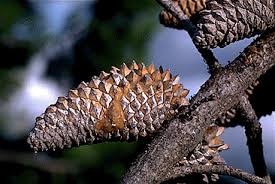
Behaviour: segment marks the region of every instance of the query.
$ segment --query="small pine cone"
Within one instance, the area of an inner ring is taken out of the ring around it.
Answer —
[[[219,152],[228,149],[228,145],[224,143],[220,136],[224,131],[224,127],[221,127],[214,124],[212,124],[206,131],[206,133],[201,143],[197,145],[193,152],[187,157],[180,161],[180,164],[187,166],[199,164],[204,165],[216,165],[225,164],[224,160],[219,156]]]
[[[225,163],[224,159],[220,156],[219,152],[228,149],[228,145],[224,143],[220,137],[220,136],[224,131],[224,127],[221,127],[214,124],[213,124],[206,130],[206,134],[202,142],[199,144],[197,146],[191,154],[187,157],[180,161],[180,164],[184,166],[201,165],[224,165]],[[204,180],[206,181],[213,182],[217,180],[217,175],[211,175],[203,175]]]
[[[222,0],[224,1],[216,0],[210,0],[207,4],[207,8],[199,12],[198,16],[199,18],[195,23],[198,30],[192,38],[195,45],[201,48],[207,48],[224,47],[229,44],[233,42],[259,34],[268,29],[274,28],[275,24],[275,19],[274,0]]]
[[[206,7],[206,0],[173,0],[176,6],[180,7],[181,11],[189,17],[190,17],[200,11]],[[159,15],[160,23],[164,25],[165,26],[177,29],[183,29],[183,27],[179,20],[175,17],[169,12],[163,9]]]
[[[128,68],[124,63],[120,69],[113,67],[110,73],[102,72],[99,77],[93,77],[89,83],[82,82],[76,89],[70,91],[66,97],[59,97],[56,103],[49,106],[43,114],[36,119],[36,123],[34,128],[29,135],[28,142],[35,151],[69,147],[76,145],[106,141],[112,141],[116,140],[125,141],[136,140],[140,137],[147,137],[158,130],[164,122],[176,113],[176,109],[181,106],[185,106],[189,104],[188,100],[185,98],[189,91],[183,87],[183,85],[178,83],[179,77],[171,75],[170,71],[163,71],[161,67],[157,69],[152,65],[146,67],[142,64],[138,64],[134,63]]]

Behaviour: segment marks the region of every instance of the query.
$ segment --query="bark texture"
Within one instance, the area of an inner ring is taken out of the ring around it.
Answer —
[[[247,142],[249,153],[253,167],[254,167],[254,171],[257,176],[269,178],[269,176],[265,162],[263,150],[262,137],[262,132],[261,125],[256,114],[247,97],[244,96],[240,98],[239,111],[245,124],[245,133],[247,138]]]
[[[148,149],[142,154],[138,158],[125,175],[123,179],[123,183],[160,183],[167,177],[172,176],[173,167],[177,164],[180,159],[188,155],[197,145],[202,139],[208,126],[218,118],[221,113],[224,113],[239,103],[240,96],[244,94],[245,90],[263,74],[274,65],[275,55],[274,51],[275,47],[275,32],[274,31],[264,34],[245,49],[243,53],[230,64],[226,66],[223,70],[212,77],[203,85],[197,95],[192,98],[188,109],[184,109],[176,118],[169,123],[167,128],[162,130],[153,140],[148,146]]]

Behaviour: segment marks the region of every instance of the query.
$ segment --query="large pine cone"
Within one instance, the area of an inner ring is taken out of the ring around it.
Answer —
[[[80,144],[101,142],[107,140],[119,140],[124,141],[131,140],[135,140],[139,137],[144,137],[155,132],[160,128],[164,121],[175,114],[176,110],[179,106],[185,106],[189,104],[188,100],[185,98],[189,91],[183,87],[183,85],[178,83],[179,76],[172,77],[170,71],[163,71],[162,68],[156,70],[153,64],[146,68],[143,64],[134,63],[128,68],[124,63],[120,69],[113,67],[110,73],[102,72],[99,77],[95,77],[88,83],[83,82],[74,90],[70,90],[66,97],[59,97],[56,104],[50,105],[42,115],[37,117],[35,126],[28,138],[28,142],[35,151],[69,147]]]
[[[175,5],[180,7],[184,13],[190,17],[190,19],[196,28],[192,34],[192,38],[195,45],[200,48],[207,48],[224,47],[230,43],[257,35],[268,29],[274,28],[275,24],[275,7],[274,0],[205,0],[206,6],[201,6],[197,10],[190,13],[182,8],[181,2],[189,2],[186,0],[176,0]],[[179,29],[183,29],[184,27],[181,22],[170,13],[164,10],[160,14],[160,23],[168,27]]]
[[[257,35],[268,29],[274,28],[275,24],[275,19],[274,0],[209,0],[207,3],[207,8],[199,12],[199,19],[195,23],[198,30],[194,35],[192,39],[195,44],[201,48],[207,48],[224,47],[232,42]]]

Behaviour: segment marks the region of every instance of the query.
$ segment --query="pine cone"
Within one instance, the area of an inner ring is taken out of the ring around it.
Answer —
[[[275,23],[275,19],[274,0],[211,0],[207,2],[207,8],[199,12],[198,16],[199,18],[194,23],[198,30],[193,37],[193,41],[198,47],[203,48],[207,48],[224,47],[229,44],[238,40],[254,36],[261,33],[266,30],[274,28]]]
[[[172,77],[170,71],[163,71],[161,67],[156,70],[153,64],[146,68],[143,64],[134,63],[128,68],[124,63],[120,69],[113,67],[110,73],[102,72],[99,77],[93,77],[89,83],[82,82],[76,89],[70,91],[66,97],[59,97],[56,103],[49,106],[43,114],[36,118],[36,123],[34,128],[29,135],[28,142],[35,151],[69,147],[76,145],[101,142],[108,140],[116,140],[125,141],[136,140],[140,137],[146,137],[155,132],[160,128],[164,121],[175,114],[176,110],[179,106],[185,106],[189,104],[188,100],[185,98],[189,91],[183,87],[183,85],[178,83],[179,77],[177,76]]]
[[[224,131],[224,127],[221,127],[214,124],[213,124],[206,130],[206,135],[201,143],[199,143],[191,154],[180,161],[180,165],[186,166],[199,165],[222,165],[226,164],[224,160],[220,155],[219,152],[225,150],[229,148],[227,144],[226,144],[221,140],[220,136]],[[202,174],[202,177],[206,184],[207,183],[211,183],[217,181],[219,177],[215,174],[208,175]]]

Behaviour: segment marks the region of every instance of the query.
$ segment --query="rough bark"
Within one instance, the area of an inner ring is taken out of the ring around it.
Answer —
[[[181,158],[188,155],[202,139],[206,129],[213,121],[218,118],[219,114],[224,113],[238,103],[241,96],[245,90],[263,74],[274,65],[275,55],[274,51],[275,47],[275,33],[274,30],[269,33],[263,35],[246,48],[244,52],[230,64],[226,66],[223,70],[212,77],[203,85],[198,93],[191,99],[190,108],[183,111],[175,119],[168,123],[167,128],[162,130],[152,141],[148,146],[147,150],[139,156],[135,163],[130,168],[123,178],[123,183],[160,183],[166,177],[172,176],[173,168]]]
[[[266,178],[267,181],[271,183],[270,179],[265,162],[263,150],[262,137],[262,131],[260,123],[256,114],[254,110],[246,96],[242,96],[240,100],[239,109],[238,109],[241,114],[243,120],[245,124],[245,131],[247,139],[247,144],[252,164],[256,175],[261,177]]]

